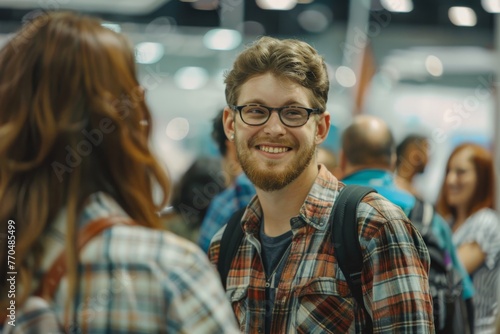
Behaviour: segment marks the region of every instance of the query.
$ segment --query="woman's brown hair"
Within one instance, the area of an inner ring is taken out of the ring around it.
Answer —
[[[444,217],[456,217],[456,210],[447,203],[448,191],[446,185],[446,176],[449,171],[450,162],[454,156],[461,152],[465,151],[469,152],[469,159],[473,164],[477,180],[476,188],[467,209],[467,217],[484,208],[494,208],[495,198],[495,176],[492,156],[490,152],[482,146],[471,143],[463,143],[455,148],[451,154],[447,162],[445,175],[436,207],[438,212]]]
[[[15,221],[17,285],[24,288],[16,294],[20,304],[29,296],[32,283],[44,253],[39,238],[64,207],[67,214],[66,235],[66,251],[68,262],[69,296],[76,292],[78,254],[74,247],[78,228],[77,223],[80,212],[90,194],[101,190],[110,194],[137,223],[147,227],[159,228],[160,222],[156,212],[167,203],[170,182],[162,166],[154,157],[149,147],[151,116],[144,100],[143,91],[137,80],[133,48],[124,36],[102,26],[98,19],[68,12],[44,12],[25,24],[8,42],[0,52],[0,220],[3,234],[7,232],[8,219]],[[1,248],[0,279],[4,282],[7,271],[7,241],[4,237]],[[5,285],[1,284],[1,308],[8,302]],[[158,201],[153,198],[153,188],[162,195]]]

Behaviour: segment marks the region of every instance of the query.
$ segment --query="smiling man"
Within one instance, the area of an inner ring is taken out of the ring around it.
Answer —
[[[257,194],[248,205],[240,223],[244,236],[232,261],[227,278],[226,289],[241,330],[247,333],[357,333],[368,331],[372,325],[374,333],[433,333],[432,302],[428,286],[429,255],[422,239],[401,210],[379,195],[373,193],[366,196],[358,206],[357,215],[360,242],[363,256],[362,288],[365,310],[355,300],[337,263],[331,236],[329,218],[334,203],[343,185],[321,164],[316,162],[316,149],[327,137],[330,126],[330,114],[326,111],[329,83],[324,59],[309,44],[296,40],[280,40],[265,36],[251,45],[238,56],[225,81],[227,106],[224,112],[223,121],[227,137],[235,142],[241,166],[256,188]],[[214,264],[218,264],[221,239],[225,226],[213,237],[208,256]]]

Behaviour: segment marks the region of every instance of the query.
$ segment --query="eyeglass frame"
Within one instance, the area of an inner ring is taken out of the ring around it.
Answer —
[[[250,126],[259,126],[263,125],[268,122],[271,116],[273,111],[276,111],[282,124],[288,127],[295,128],[303,126],[307,123],[309,119],[311,114],[315,113],[320,114],[325,111],[320,108],[309,108],[301,106],[297,106],[289,105],[281,107],[271,107],[260,104],[254,104],[249,104],[237,106],[235,105],[228,105],[229,108],[235,112],[238,111],[241,119],[244,123]],[[262,123],[256,124],[251,124],[246,122],[243,117],[242,114],[242,109],[249,106],[253,106],[262,107],[268,110],[269,113],[267,117]],[[300,125],[289,125],[284,122],[282,118],[281,111],[287,108],[296,108],[305,110],[307,113],[307,117],[304,123]]]

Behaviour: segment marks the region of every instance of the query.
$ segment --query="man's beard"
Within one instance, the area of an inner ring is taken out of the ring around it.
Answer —
[[[303,171],[309,166],[315,154],[316,148],[314,144],[308,145],[303,147],[294,158],[292,162],[286,164],[287,166],[282,167],[283,162],[270,160],[264,163],[251,158],[251,148],[255,147],[251,145],[251,141],[241,143],[236,139],[237,150],[238,158],[244,172],[256,187],[265,191],[275,191],[280,190],[287,186],[300,176]],[[275,169],[280,166],[279,171]]]

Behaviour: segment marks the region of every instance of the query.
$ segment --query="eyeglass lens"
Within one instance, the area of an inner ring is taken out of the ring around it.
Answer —
[[[241,110],[241,114],[244,121],[249,124],[254,125],[259,125],[265,123],[269,118],[272,110],[276,110],[279,111],[280,118],[282,122],[286,125],[291,126],[298,126],[302,125],[306,123],[308,119],[308,112],[304,109],[297,107],[287,107],[282,109],[278,108],[275,109],[271,108],[267,108],[263,106],[257,106],[246,106]]]

